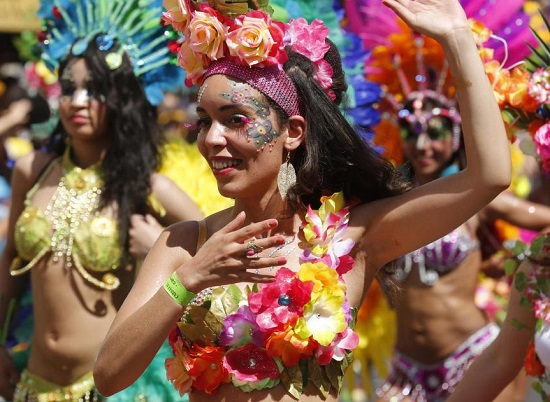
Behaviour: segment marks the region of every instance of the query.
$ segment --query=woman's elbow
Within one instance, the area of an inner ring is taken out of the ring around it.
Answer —
[[[110,373],[109,367],[110,365],[98,359],[94,365],[93,374],[95,386],[98,392],[102,395],[107,397],[111,396],[121,390],[116,381],[115,380],[115,376]]]

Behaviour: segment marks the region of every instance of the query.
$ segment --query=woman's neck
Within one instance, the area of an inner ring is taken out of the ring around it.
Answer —
[[[70,155],[72,161],[74,165],[82,168],[86,168],[95,164],[104,158],[107,151],[107,147],[103,144],[91,143],[79,143],[73,142],[70,146],[71,150]]]
[[[232,212],[232,217],[235,217],[239,212],[244,211],[246,215],[245,225],[254,222],[259,222],[268,219],[274,218],[278,220],[279,224],[273,233],[294,234],[297,230],[295,221],[300,221],[299,214],[289,214],[286,208],[286,204],[277,193],[276,195],[263,202],[258,200],[257,198],[243,199],[236,199]]]

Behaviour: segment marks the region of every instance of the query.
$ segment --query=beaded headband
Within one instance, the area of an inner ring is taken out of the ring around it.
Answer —
[[[315,66],[315,79],[331,99],[336,98],[331,89],[333,72],[331,65],[323,58],[331,46],[326,40],[330,30],[319,20],[315,20],[309,25],[303,17],[285,23],[271,19],[271,8],[266,0],[250,2],[243,0],[221,0],[214,2],[193,2],[189,0],[164,0],[164,5],[167,10],[163,15],[164,21],[183,34],[184,40],[178,53],[178,63],[186,72],[186,84],[190,86],[201,83],[209,76],[215,74],[225,74],[245,80],[279,104],[290,115],[299,114],[299,102],[295,87],[282,68],[288,57],[287,48],[308,58]]]
[[[180,69],[175,65],[176,57],[174,53],[179,49],[177,34],[167,27],[162,26],[160,22],[162,11],[161,0],[41,0],[38,15],[42,20],[43,29],[38,34],[40,57],[53,72],[69,54],[76,56],[84,54],[91,40],[95,40],[99,49],[104,53],[104,59],[109,69],[116,70],[122,65],[123,53],[127,53],[132,64],[134,74],[138,77],[143,85],[147,98],[151,104],[155,105],[161,102],[165,92],[183,85],[183,75]],[[114,42],[118,41],[120,48],[115,51]]]

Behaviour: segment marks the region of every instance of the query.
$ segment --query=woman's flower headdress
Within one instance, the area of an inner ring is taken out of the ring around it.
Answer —
[[[244,0],[240,1],[195,2],[190,0],[164,0],[164,5],[167,10],[163,15],[163,20],[185,36],[178,55],[178,63],[187,72],[186,83],[190,86],[201,83],[209,76],[215,74],[227,74],[246,81],[273,99],[290,115],[300,114],[298,98],[295,87],[283,70],[283,65],[288,59],[287,48],[304,56],[313,62],[316,68],[315,79],[332,100],[334,95],[331,89],[333,70],[324,57],[330,47],[326,40],[330,30],[319,20],[315,20],[310,24],[303,18],[292,20],[288,23],[272,20],[271,15],[272,10],[267,1],[248,2]]]
[[[389,9],[380,5],[379,0],[347,0],[345,4],[348,28],[359,35],[368,49],[372,49],[371,56],[367,59],[365,71],[367,78],[382,85],[385,91],[385,101],[381,105],[381,111],[388,116],[376,128],[375,141],[387,147],[388,143],[395,149],[395,155],[387,155],[392,159],[398,161],[402,159],[398,120],[403,116],[414,127],[415,122],[420,129],[421,121],[430,118],[415,108],[414,100],[419,108],[427,101],[434,101],[442,105],[437,112],[447,114],[451,121],[455,147],[459,145],[460,125],[460,117],[456,109],[455,90],[441,47],[433,40],[414,33]],[[480,51],[482,58],[494,60],[499,70],[502,66],[495,60],[506,60],[510,65],[525,57],[526,43],[530,41],[528,26],[531,17],[524,8],[524,0],[511,0],[505,8],[492,0],[460,0],[478,40],[478,44],[483,43],[483,47]],[[417,112],[418,117],[410,112]]]
[[[123,52],[127,53],[131,61],[134,73],[142,82],[149,102],[154,105],[160,103],[164,92],[183,84],[183,74],[175,64],[175,53],[179,48],[177,34],[167,27],[161,24],[162,0],[41,0],[38,16],[43,19],[43,29],[38,34],[41,57],[53,72],[69,54],[79,56],[85,52],[90,41],[95,37],[98,47],[105,52],[105,61],[111,70],[115,70],[121,65]],[[119,42],[121,49],[114,51],[114,47],[115,40]]]

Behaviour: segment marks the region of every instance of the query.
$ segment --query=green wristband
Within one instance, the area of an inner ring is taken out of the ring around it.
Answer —
[[[197,295],[189,291],[185,288],[179,279],[178,275],[174,272],[164,285],[164,288],[169,295],[180,305],[184,307]]]

